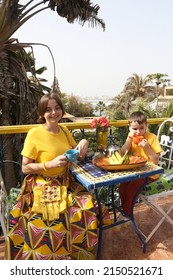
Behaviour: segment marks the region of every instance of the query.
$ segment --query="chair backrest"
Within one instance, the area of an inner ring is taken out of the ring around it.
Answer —
[[[173,165],[173,117],[170,118],[162,122],[158,130],[157,136],[161,145],[163,151],[162,152],[160,156],[159,163],[159,165],[165,169],[172,169]]]

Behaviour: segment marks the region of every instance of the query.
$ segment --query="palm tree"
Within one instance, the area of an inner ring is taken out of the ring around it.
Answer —
[[[99,101],[96,105],[95,109],[96,113],[98,110],[99,112],[100,117],[102,114],[102,112],[104,112],[106,108],[106,106],[104,102],[103,101]]]
[[[108,107],[109,111],[109,114],[112,118],[119,119],[120,116],[127,118],[131,111],[133,111],[136,105],[137,99],[141,98],[147,102],[148,100],[152,101],[154,99],[155,87],[151,85],[151,81],[150,77],[147,76],[143,78],[142,75],[139,75],[135,73],[133,75],[128,78],[125,84],[123,91],[113,99],[113,103]]]
[[[28,117],[33,115],[33,107],[35,111],[37,101],[43,93],[43,89],[37,77],[37,73],[34,66],[30,63],[25,50],[27,48],[32,48],[32,43],[21,43],[11,37],[24,23],[39,13],[47,9],[53,10],[60,16],[65,18],[70,23],[74,23],[76,20],[83,25],[88,21],[92,28],[98,25],[105,29],[105,22],[97,16],[99,9],[99,5],[94,5],[88,0],[73,0],[69,1],[65,0],[39,0],[41,1],[28,0],[23,4],[24,1],[20,0],[0,0],[0,83],[0,108],[1,112],[0,119],[0,125],[24,124],[30,121]],[[3,147],[3,159],[14,161],[14,153],[15,140],[11,138],[11,136],[6,135],[1,137],[1,147]],[[6,185],[8,185],[8,190],[12,187],[16,185],[15,174],[14,168],[10,166],[5,167],[6,173]],[[57,89],[57,85],[54,72],[54,77],[52,89],[53,90]],[[32,78],[28,79],[29,72]],[[32,52],[33,59],[34,59],[33,50]]]
[[[131,105],[131,102],[130,95],[127,94],[123,92],[121,93],[113,98],[113,102],[108,106],[108,110],[109,108],[112,112],[111,115],[112,115],[111,117],[116,119],[117,117],[117,115],[121,115],[126,116],[125,120],[128,116]],[[119,117],[118,118],[119,120]]]
[[[141,97],[143,101],[147,102],[148,100],[151,101],[154,99],[155,90],[155,86],[152,86],[150,77],[147,74],[147,76],[143,78],[142,75],[137,75],[139,74],[133,73],[127,80],[124,87],[123,91],[118,95],[114,97],[112,104],[110,104],[108,108],[109,110],[109,115],[111,118],[118,119],[120,118],[120,116],[127,118],[131,111],[133,111],[136,105],[137,99],[141,99]]]
[[[144,97],[148,92],[152,90],[151,86],[149,84],[150,80],[148,76],[147,76],[143,78],[142,75],[139,75],[135,73],[130,77],[128,78],[124,88],[123,92],[128,93],[126,94],[130,95],[132,101],[133,101],[138,97]]]
[[[23,49],[23,52],[20,52],[15,55],[8,57],[8,61],[11,68],[9,68],[8,76],[4,70],[4,74],[7,76],[4,79],[4,83],[0,82],[1,83],[0,94],[0,106],[1,112],[0,119],[0,123],[2,126],[4,125],[27,124],[34,123],[37,118],[37,107],[38,99],[42,96],[44,91],[50,91],[50,88],[43,86],[44,79],[39,78],[38,75],[40,75],[46,70],[46,66],[36,70],[35,67],[35,63],[31,54],[32,53],[26,53]],[[15,172],[17,166],[13,163],[20,161],[20,149],[23,138],[18,135],[13,136],[6,134],[8,135],[1,135],[0,141],[1,151],[1,167],[3,170],[3,174],[5,177],[5,181],[7,188],[8,193],[11,187],[12,186],[16,186],[19,179],[18,174],[20,174],[19,172]],[[13,62],[16,62],[16,70],[12,77],[13,69]],[[29,69],[27,66],[28,64],[32,72],[25,73],[24,68]],[[0,68],[5,65],[1,64]],[[19,68],[23,65],[23,69]],[[2,54],[0,51],[0,58]],[[22,60],[22,65],[20,63]],[[4,63],[4,60],[1,61]],[[6,52],[8,53],[8,49]],[[17,168],[18,170],[18,163]]]

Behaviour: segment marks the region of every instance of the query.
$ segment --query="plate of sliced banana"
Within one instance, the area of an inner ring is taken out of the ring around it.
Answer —
[[[97,166],[106,170],[124,170],[133,169],[142,166],[144,166],[147,161],[142,157],[137,156],[133,155],[128,155],[127,151],[123,157],[116,151],[111,157],[106,157],[98,158],[93,160],[93,164],[94,164]]]

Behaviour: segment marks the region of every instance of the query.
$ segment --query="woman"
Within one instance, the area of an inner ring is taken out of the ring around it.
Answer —
[[[75,181],[69,173],[69,164],[65,155],[65,151],[75,147],[79,152],[79,160],[83,160],[87,151],[88,145],[88,140],[82,139],[77,146],[70,132],[65,126],[59,125],[59,121],[61,120],[64,113],[63,105],[57,94],[51,93],[43,96],[38,105],[39,120],[40,126],[30,129],[27,135],[22,152],[22,171],[26,176],[22,185],[20,194],[9,216],[9,230],[7,240],[6,259],[18,259],[27,260],[34,259],[38,260],[67,259],[94,259],[93,251],[94,247],[97,243],[97,222],[96,211],[91,194],[85,191],[83,187]]]

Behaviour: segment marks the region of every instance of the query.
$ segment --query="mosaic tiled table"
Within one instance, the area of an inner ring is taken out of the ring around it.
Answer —
[[[146,185],[147,183],[147,178],[153,175],[163,173],[164,169],[151,163],[147,163],[143,166],[129,170],[119,171],[107,171],[100,168],[96,166],[91,162],[85,162],[83,163],[73,163],[70,168],[71,172],[76,179],[89,191],[94,191],[97,201],[99,209],[99,217],[100,221],[99,228],[99,237],[97,255],[97,259],[101,258],[100,257],[101,249],[102,235],[102,231],[109,228],[131,220],[133,226],[138,236],[142,243],[144,252],[146,249],[146,244],[141,235],[136,225],[132,210],[132,216],[126,220],[116,221],[116,213],[115,208],[113,209],[114,217],[114,223],[106,226],[102,224],[102,216],[101,205],[98,192],[99,188],[108,186],[113,188],[120,183],[125,182],[132,181],[141,178],[146,178]],[[114,203],[112,200],[112,206]],[[113,195],[112,198],[113,201]]]

